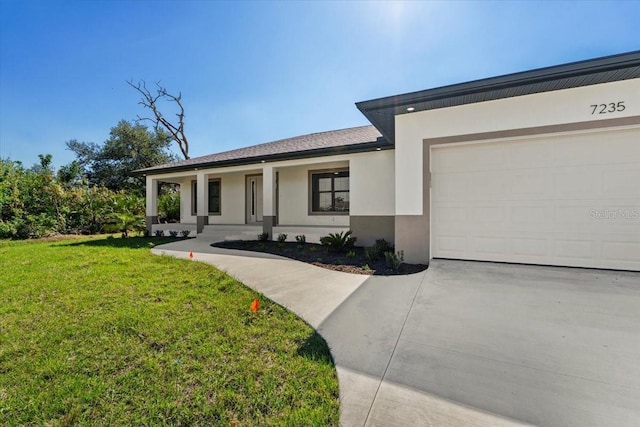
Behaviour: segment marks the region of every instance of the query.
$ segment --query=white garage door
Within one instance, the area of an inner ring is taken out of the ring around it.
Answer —
[[[634,270],[640,270],[640,127],[623,129],[467,144],[431,146],[431,252],[433,257]]]

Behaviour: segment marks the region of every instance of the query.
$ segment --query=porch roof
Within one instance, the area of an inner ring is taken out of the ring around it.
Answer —
[[[213,154],[138,170],[133,173],[140,175],[147,174],[151,175],[170,172],[192,170],[199,168],[205,168],[258,163],[265,161],[283,160],[326,156],[339,154],[372,151],[378,149],[390,149],[394,147],[386,140],[373,125],[357,127],[309,134]]]

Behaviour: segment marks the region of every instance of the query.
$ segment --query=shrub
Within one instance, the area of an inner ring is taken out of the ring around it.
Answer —
[[[191,230],[182,230],[180,233],[183,238],[188,238],[191,232]]]
[[[258,241],[263,242],[265,242],[269,240],[269,233],[264,232],[259,234],[258,235]]]
[[[385,257],[384,252],[394,252],[394,247],[388,242],[384,239],[377,239],[374,244],[374,245],[365,249],[365,254],[366,258],[370,261],[374,261],[380,258]]]
[[[355,258],[356,254],[355,251],[349,251],[346,256],[351,259],[351,258]]]
[[[299,235],[296,235],[295,238],[298,243],[302,244],[306,243],[306,236],[303,234]]]
[[[287,238],[287,234],[283,233],[280,233],[277,238],[277,240],[279,243],[283,243],[285,242]]]
[[[154,231],[154,235],[157,237],[162,237],[164,236],[164,232],[165,231],[161,230],[158,229]]]
[[[174,238],[176,238],[178,236],[179,232],[176,230],[169,230],[169,235]]]
[[[318,250],[316,246],[312,246],[309,248],[309,252],[316,252]]]
[[[364,264],[366,265],[362,266],[363,270],[368,271],[372,270],[371,269],[368,264]]]
[[[109,232],[122,232],[122,237],[128,237],[129,232],[141,231],[145,229],[145,221],[142,215],[132,213],[128,211],[114,213],[109,216],[109,221],[105,226],[105,230]]]
[[[389,251],[393,252],[394,251],[394,247],[388,242],[384,239],[376,239],[374,246],[379,252],[380,256],[384,256],[382,254],[385,252]]]
[[[353,247],[357,239],[357,238],[352,236],[352,232],[350,229],[349,231],[337,233],[331,233],[327,236],[322,237],[320,240],[321,244],[325,246],[332,252],[344,252]]]
[[[365,256],[369,261],[373,261],[377,260],[379,256],[378,253],[377,249],[374,245],[370,247],[366,247],[365,250]]]
[[[391,251],[384,252],[385,257],[387,266],[394,270],[394,271],[398,270],[400,266],[404,260],[404,253],[402,250],[397,252],[397,254]]]
[[[169,193],[160,195],[158,198],[158,214],[164,221],[171,222],[180,220],[180,192],[171,192]]]

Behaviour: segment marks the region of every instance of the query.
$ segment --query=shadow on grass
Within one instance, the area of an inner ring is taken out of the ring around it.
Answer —
[[[308,359],[328,364],[335,365],[327,344],[323,337],[315,331],[299,346],[297,352],[298,354]]]
[[[134,249],[149,249],[159,245],[174,242],[182,239],[170,237],[130,237],[126,238],[109,236],[105,238],[94,239],[72,242],[63,242],[62,246],[74,246],[97,247],[108,247]]]

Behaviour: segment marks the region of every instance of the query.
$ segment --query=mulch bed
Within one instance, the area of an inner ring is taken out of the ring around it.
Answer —
[[[300,244],[296,242],[289,242],[281,243],[273,241],[260,242],[256,241],[226,241],[212,244],[211,246],[222,248],[268,253],[294,259],[328,269],[356,274],[373,275],[403,275],[415,273],[426,270],[427,265],[402,263],[397,271],[387,266],[384,258],[373,261],[366,259],[364,247],[356,247],[352,249],[356,256],[348,257],[346,253],[331,253],[326,246],[310,243]]]

